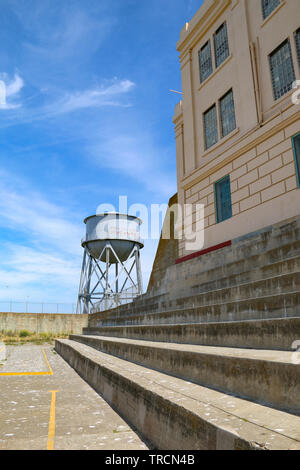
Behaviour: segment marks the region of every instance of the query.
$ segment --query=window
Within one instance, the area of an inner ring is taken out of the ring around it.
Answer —
[[[290,44],[289,40],[285,40],[269,57],[270,63],[272,82],[274,98],[276,100],[292,89],[292,85],[295,79],[295,76],[293,64]]]
[[[236,127],[235,111],[234,106],[233,93],[231,89],[220,101],[220,109],[221,123],[222,137],[224,137],[233,131]]]
[[[226,23],[223,23],[218,29],[214,35],[215,58],[216,67],[220,66],[225,60],[229,55],[229,50],[228,39]]]
[[[215,184],[215,194],[216,216],[216,222],[219,223],[232,217],[231,189],[230,188],[230,176],[228,175],[216,183]]]
[[[263,17],[264,21],[280,3],[280,0],[262,0],[262,5]]]
[[[295,33],[295,38],[296,48],[298,60],[299,68],[300,66],[300,28],[298,28],[298,29]]]
[[[200,81],[201,83],[209,77],[213,71],[212,66],[211,48],[210,41],[208,41],[201,49],[199,53],[200,74]]]
[[[298,184],[300,188],[300,133],[293,137],[293,145],[295,161],[296,167],[296,171],[298,180]]]
[[[218,141],[218,127],[217,118],[216,105],[213,105],[209,110],[204,113],[204,123],[205,143],[206,149],[207,149],[213,145]]]

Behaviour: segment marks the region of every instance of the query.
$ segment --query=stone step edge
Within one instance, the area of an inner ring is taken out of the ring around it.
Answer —
[[[214,357],[216,358],[221,356],[229,360],[236,359],[243,361],[256,361],[271,362],[280,365],[288,365],[292,364],[293,352],[289,351],[274,350],[249,348],[226,347],[218,346],[195,345],[154,341],[112,337],[96,335],[85,335],[71,334],[69,336],[70,340],[77,341],[84,339],[89,340],[94,339],[105,343],[126,345],[134,347],[141,347],[150,350],[154,348],[159,351],[173,351],[177,353],[190,353],[199,355],[199,357],[204,356]],[[283,360],[279,360],[275,357],[279,355],[283,356]],[[269,353],[270,357],[264,356],[264,353]],[[247,350],[249,354],[246,354]]]
[[[257,320],[227,321],[228,322],[185,323],[146,325],[104,326],[100,327],[86,327],[81,330],[83,335],[101,335],[123,338],[144,340],[149,341],[149,339],[142,336],[150,330],[155,336],[155,331],[159,332],[163,335],[169,334],[174,336],[165,340],[165,342],[175,342],[181,344],[192,344],[228,347],[234,347],[291,351],[294,339],[291,335],[287,336],[281,341],[278,340],[278,330],[280,333],[281,328],[286,328],[287,323],[292,323],[298,327],[297,331],[300,330],[300,317],[290,317],[286,318],[281,318]],[[230,335],[228,328],[233,327],[233,334],[237,334],[237,330],[241,332],[245,331],[253,326],[255,330],[248,333],[250,339],[247,344],[243,338],[238,346],[234,346],[226,341],[227,336]],[[210,331],[214,331],[216,328],[220,330],[220,335],[218,338],[218,343],[208,342],[206,337],[206,342],[202,342],[205,335],[210,335]],[[252,335],[257,333],[257,330],[262,331],[262,337],[269,342],[267,348],[257,342],[253,343]],[[189,335],[194,333],[194,339],[192,343],[190,337],[188,342],[185,338],[185,332]],[[274,334],[274,340],[269,340],[269,334]],[[162,342],[154,336],[152,341],[157,342]]]
[[[272,252],[279,250],[280,251],[284,249],[290,245],[295,245],[299,244],[299,240],[294,240],[287,243],[276,247],[272,247],[270,250],[264,251],[260,253],[253,253],[246,258],[235,260],[229,262],[224,265],[225,267],[234,265],[238,262],[247,260],[248,261],[254,260],[252,259],[263,256],[268,258]],[[271,258],[268,262],[261,265],[255,269],[259,269],[265,266],[271,266],[275,264],[279,264],[287,260],[298,259],[300,252],[300,247],[293,250],[292,256],[286,257],[281,255],[280,257]],[[206,266],[207,269],[203,269],[202,273],[207,273],[211,271],[214,271],[223,267],[223,265],[213,266],[215,267]]]
[[[102,354],[89,347],[70,340],[55,340],[55,349],[69,364],[127,420],[139,430],[157,449],[166,450],[187,450],[210,449],[218,450],[289,449],[300,449],[300,441],[272,429],[251,422],[212,405],[197,401],[197,394],[192,397],[178,392],[180,385],[184,386],[188,383],[181,379],[175,379],[178,386],[175,390],[168,394],[168,389],[159,384],[155,388],[155,383],[146,376],[141,381],[141,372],[146,368],[130,364],[131,369],[135,370],[135,377],[129,374],[126,361],[116,358],[110,358],[110,364],[105,364]],[[257,404],[250,404],[259,413],[270,412],[279,424],[272,427],[281,427],[281,418],[289,415]],[[207,389],[197,385],[196,387],[218,396],[228,396],[230,400],[248,403],[247,401]],[[218,416],[220,423],[217,424],[205,415],[208,404]],[[169,432],[168,424],[171,418],[173,426],[173,433]],[[179,443],[173,444],[173,436],[178,434]],[[169,377],[164,374],[156,372],[155,377]],[[126,396],[127,400],[118,399],[118,393]],[[120,370],[114,370],[114,364],[119,364]],[[239,434],[233,427],[239,427]],[[135,404],[133,409],[128,402]],[[299,419],[292,416],[291,420]],[[90,368],[92,373],[87,373]],[[149,379],[147,384],[144,379]],[[152,426],[148,424],[151,420]],[[231,426],[227,423],[231,421]]]
[[[191,297],[196,298],[201,298],[202,296],[209,295],[220,294],[225,291],[230,290],[237,290],[241,288],[247,287],[251,287],[256,284],[262,284],[270,281],[274,281],[279,280],[283,278],[287,278],[290,276],[300,275],[300,270],[290,272],[265,278],[260,279],[258,280],[254,280],[242,282],[233,286],[223,287],[207,291],[191,293],[190,295],[184,297],[176,298],[175,301],[179,300],[184,302]],[[239,298],[238,298],[235,300],[244,300]],[[193,285],[190,289],[194,289]],[[286,292],[282,292],[283,295]],[[268,294],[271,295],[273,294]]]
[[[131,314],[123,315],[104,318],[104,321],[111,319],[124,319],[129,318],[127,319],[150,315],[170,314],[185,311],[189,311],[202,308],[213,307],[223,305],[232,304],[236,304],[244,302],[254,302],[268,300],[275,297],[279,298],[281,297],[295,295],[300,294],[300,290],[295,290],[297,291],[293,291],[276,294],[252,297],[233,300],[222,302],[207,304],[185,307],[171,309],[165,310],[154,311],[150,311],[146,313],[139,313],[135,312]],[[101,318],[98,320],[101,321]]]
[[[142,299],[136,298],[134,304],[135,302],[135,309],[143,308],[148,304],[157,304],[162,303],[167,301],[165,300],[161,300],[161,298],[166,296],[166,292],[165,294],[152,295],[148,297],[147,292],[142,295]],[[230,277],[235,277],[243,275],[250,272],[258,272],[265,267],[269,267],[273,266],[294,260],[300,259],[300,252],[298,255],[291,257],[282,259],[278,261],[261,266],[261,267],[250,270],[243,271],[239,273],[231,274]],[[207,281],[201,284],[197,284],[188,288],[192,289],[196,288],[202,285],[214,282],[215,283],[224,279],[228,279],[228,276],[224,276],[215,280]],[[203,292],[204,294],[209,293],[215,290],[214,288]],[[97,312],[91,315],[97,315],[103,312]],[[266,278],[260,278],[256,282],[264,279]],[[178,299],[186,298],[184,297],[179,297]],[[123,307],[127,304],[125,304],[120,307]],[[282,274],[289,274],[289,272]],[[203,293],[200,291],[199,295]],[[237,285],[231,286],[236,287]],[[152,311],[149,312],[152,313]]]
[[[283,278],[300,274],[300,270],[295,270],[285,273],[283,273],[273,276],[264,277],[259,279],[241,282],[232,286],[223,287],[207,291],[199,292],[200,293],[190,294],[194,296],[200,295],[203,295],[211,293],[218,292],[228,289],[236,289],[241,287],[250,286],[254,284],[258,284]],[[200,286],[204,284],[195,285],[197,284],[194,285],[190,287],[191,290],[195,290]],[[227,278],[229,277],[224,277]]]
[[[283,278],[288,278],[289,276],[300,275],[300,270],[290,272],[257,280],[253,280],[245,282],[242,282],[233,286],[224,287],[212,290],[202,292],[198,293],[191,293],[191,295],[175,299],[175,302],[179,300],[183,302],[191,297],[196,298],[200,298],[206,295],[220,294],[222,292],[229,290],[238,290],[239,288],[243,288],[248,286],[252,286],[255,284],[261,284],[265,283],[269,281],[274,281],[279,280]],[[243,298],[236,298],[233,302],[238,301],[249,300]],[[154,311],[147,311],[147,314],[158,313],[155,309]],[[277,293],[272,294],[271,292],[266,295],[269,296],[278,295]],[[290,291],[286,294],[294,293],[299,291]],[[279,294],[280,295],[284,295],[287,292],[283,292]],[[195,308],[193,307],[186,307],[186,309],[191,308]],[[211,304],[206,304],[202,306],[210,305]],[[211,305],[219,305],[217,303]],[[164,310],[165,313],[169,310]],[[265,295],[260,297],[265,297]],[[250,297],[250,299],[254,297]]]
[[[279,318],[275,317],[273,318],[259,319],[237,320],[232,320],[216,322],[187,323],[174,323],[147,325],[133,325],[113,326],[115,325],[110,326],[96,327],[87,327],[83,328],[84,330],[103,329],[113,329],[132,328],[132,329],[137,327],[142,328],[147,328],[151,327],[155,328],[166,327],[173,327],[177,326],[182,327],[197,327],[203,325],[210,325],[214,326],[233,324],[245,324],[253,322],[259,322],[266,323],[274,321],[282,322],[290,320],[299,320],[300,323],[300,317],[285,317]]]
[[[85,335],[71,335],[70,339],[87,345],[99,351],[124,360],[130,363],[138,364],[150,370],[156,370],[173,377],[179,378],[227,393],[294,414],[300,415],[300,406],[298,396],[300,392],[300,372],[299,365],[293,360],[295,357],[293,352],[282,351],[205,346],[132,340],[120,338]]]

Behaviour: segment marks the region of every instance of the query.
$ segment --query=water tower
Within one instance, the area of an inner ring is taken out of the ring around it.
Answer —
[[[84,250],[77,306],[77,313],[92,313],[116,307],[121,304],[130,302],[137,296],[142,294],[142,279],[140,257],[140,250],[143,246],[140,236],[140,230],[141,220],[137,217],[124,214],[109,212],[88,217],[83,221],[86,225],[86,236],[82,243]]]

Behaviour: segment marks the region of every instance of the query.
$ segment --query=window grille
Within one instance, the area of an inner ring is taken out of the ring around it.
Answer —
[[[228,41],[227,28],[226,23],[223,23],[218,29],[214,35],[215,58],[216,66],[217,67],[221,65],[229,55],[229,46]]]
[[[262,5],[263,17],[264,21],[280,3],[280,0],[262,0]]]
[[[200,74],[200,81],[201,83],[207,79],[211,74],[213,70],[212,67],[212,63],[211,48],[210,41],[208,41],[201,49],[199,53]]]
[[[236,128],[236,123],[234,103],[232,90],[230,90],[220,101],[221,129],[222,127],[222,137],[226,136]]]
[[[204,125],[205,139],[205,143],[206,149],[207,149],[213,145],[218,141],[218,127],[217,118],[216,105],[214,105],[214,106],[204,113]]]
[[[269,57],[270,63],[272,82],[274,98],[276,100],[292,89],[292,85],[295,80],[295,74],[293,64],[290,44],[289,40],[285,40]]]

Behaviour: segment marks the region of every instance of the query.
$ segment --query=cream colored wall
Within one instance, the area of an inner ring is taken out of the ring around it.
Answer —
[[[183,100],[176,108],[174,117],[177,158],[178,198],[180,203],[203,203],[205,207],[205,247],[223,242],[299,214],[300,192],[297,186],[291,136],[300,131],[300,107],[291,104],[291,92],[274,104],[268,56],[286,37],[290,36],[294,59],[295,74],[299,79],[299,69],[295,50],[293,33],[300,25],[297,4],[298,0],[285,0],[267,22],[262,20],[260,0],[207,0],[193,19],[182,31],[180,40],[177,46],[180,52],[182,78]],[[231,88],[233,89],[237,129],[209,149],[205,151],[203,132],[203,113]],[[210,39],[213,45],[213,33],[225,20],[227,24],[229,40],[230,57],[200,86],[198,51]],[[231,183],[233,218],[216,225],[214,194],[214,182],[230,173]],[[179,256],[187,254],[183,240],[179,244]]]

